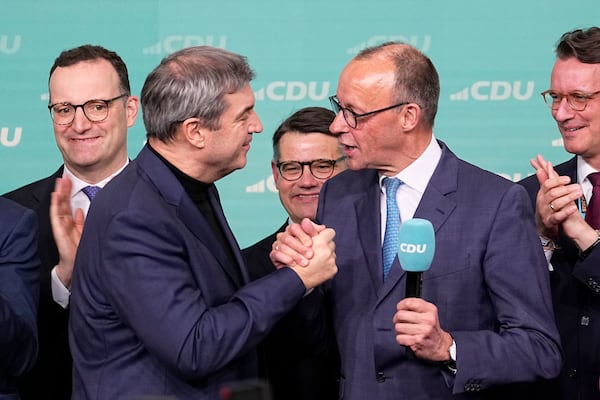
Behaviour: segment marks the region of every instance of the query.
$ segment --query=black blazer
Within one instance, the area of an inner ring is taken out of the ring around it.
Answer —
[[[259,365],[259,377],[268,381],[271,387],[273,400],[326,400],[337,399],[339,382],[338,375],[339,364],[335,340],[330,328],[325,343],[318,348],[307,349],[306,346],[298,346],[290,332],[298,333],[293,324],[294,319],[291,314],[282,319],[258,347]],[[284,231],[287,225],[287,221],[274,233],[242,251],[251,280],[257,280],[274,271],[275,267],[270,260],[269,255],[277,234]]]
[[[37,361],[32,370],[19,379],[18,384],[21,400],[37,400],[41,399],[60,400],[67,400],[71,398],[71,378],[72,360],[68,342],[68,311],[53,301],[51,286],[51,271],[58,262],[58,251],[54,240],[50,223],[49,212],[51,194],[54,189],[56,178],[61,177],[63,173],[62,165],[55,173],[50,176],[17,189],[4,195],[22,205],[35,211],[39,222],[39,254],[41,262],[40,277],[40,295],[38,315],[39,352]]]
[[[554,311],[564,353],[564,366],[559,377],[553,384],[544,398],[549,400],[564,399],[596,400],[600,398],[598,379],[600,370],[600,247],[596,247],[584,260],[580,259],[579,251],[572,240],[560,233],[556,243],[561,247],[554,251],[551,261],[554,270],[550,272],[550,280]],[[570,176],[572,184],[577,182],[577,165],[576,156],[554,168],[560,176]],[[539,184],[534,174],[520,182],[527,190],[532,204],[535,209]]]

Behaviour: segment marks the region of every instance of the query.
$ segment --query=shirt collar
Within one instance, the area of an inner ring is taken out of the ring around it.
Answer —
[[[404,184],[414,189],[420,193],[424,193],[427,185],[440,160],[442,152],[441,148],[433,134],[430,143],[423,153],[414,161],[397,175],[395,177],[400,179]],[[380,185],[383,186],[383,180],[384,176],[380,174]]]
[[[67,177],[72,181],[71,197],[75,196],[78,193],[85,187],[90,185],[90,183],[84,181],[75,176],[72,171],[70,171],[68,167],[64,165],[63,173],[63,177]],[[117,175],[126,167],[129,162],[128,158],[125,163],[119,170],[100,181],[93,184],[95,186],[103,188],[111,179]]]

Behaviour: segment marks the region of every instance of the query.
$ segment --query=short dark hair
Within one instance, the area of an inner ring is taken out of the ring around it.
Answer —
[[[337,115],[331,110],[321,107],[306,107],[295,112],[280,124],[276,130],[272,138],[273,148],[273,159],[278,160],[280,155],[279,148],[279,143],[282,136],[288,132],[309,133],[320,133],[334,137],[338,137],[330,132],[329,127]]]
[[[583,63],[592,64],[600,63],[600,27],[591,27],[587,29],[577,29],[563,34],[560,39],[556,47],[556,54],[559,59],[566,59],[574,57],[579,61]]]
[[[120,56],[115,52],[100,46],[87,44],[61,52],[54,62],[50,70],[49,79],[57,67],[68,67],[81,62],[103,59],[109,62],[115,69],[119,78],[119,83],[121,91],[129,96],[131,93],[130,84],[126,65]]]

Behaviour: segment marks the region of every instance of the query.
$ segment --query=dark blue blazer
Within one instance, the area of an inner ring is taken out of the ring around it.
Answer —
[[[496,398],[507,389],[497,386],[557,376],[561,365],[561,350],[552,312],[546,264],[534,226],[532,210],[523,187],[460,160],[441,142],[442,156],[413,217],[431,220],[436,233],[436,251],[431,267],[423,274],[422,297],[437,306],[441,327],[452,334],[457,346],[457,374],[453,375],[439,364],[412,358],[396,341],[392,320],[398,302],[405,297],[405,273],[396,257],[385,284],[382,279],[380,192],[377,170],[346,171],[327,181],[321,190],[317,220],[336,230],[336,259],[339,271],[332,281],[333,319],[341,360],[341,398],[354,400],[481,399]]]
[[[37,252],[37,242],[38,226],[35,213],[10,200],[0,197],[0,399],[17,399],[16,378],[32,367],[37,355],[38,347],[36,317],[39,294],[39,270],[40,264]]]
[[[568,400],[572,399],[591,400],[600,399],[600,392],[598,386],[598,376],[600,376],[600,247],[596,247],[584,260],[579,257],[579,251],[572,240],[567,237],[561,232],[557,240],[560,249],[554,250],[551,262],[554,270],[549,272],[552,291],[553,305],[565,355],[565,364],[555,385],[549,386],[548,394],[545,398],[551,400]],[[554,168],[560,176],[570,176],[572,184],[578,182],[576,156]],[[532,206],[536,207],[536,197],[539,190],[539,184],[534,174],[520,182],[528,192]]]
[[[292,309],[306,292],[301,280],[291,269],[282,269],[258,281],[247,284],[248,277],[239,247],[227,224],[214,185],[210,194],[217,217],[236,259],[230,260],[209,224],[167,165],[145,146],[136,158],[98,194],[90,208],[76,259],[72,290],[69,334],[74,365],[73,382],[73,399],[108,400],[141,398],[145,396],[171,396],[178,399],[218,399],[218,391],[224,384],[256,377],[256,345],[282,316]]]
[[[56,400],[69,400],[71,396],[71,382],[72,360],[68,342],[68,311],[54,301],[51,286],[51,271],[60,259],[53,235],[49,216],[50,200],[57,178],[63,175],[63,165],[56,172],[45,178],[29,184],[3,195],[36,212],[39,228],[38,251],[41,263],[40,274],[40,295],[38,313],[38,326],[39,350],[37,360],[32,369],[18,379],[18,387],[22,400],[37,400],[41,398],[46,398]]]

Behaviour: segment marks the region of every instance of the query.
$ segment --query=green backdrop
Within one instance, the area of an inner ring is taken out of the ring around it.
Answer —
[[[338,74],[347,61],[362,48],[390,40],[405,41],[424,51],[434,62],[440,73],[442,88],[435,135],[447,143],[455,153],[466,160],[516,181],[531,173],[529,159],[540,153],[555,163],[568,157],[562,146],[559,133],[539,93],[548,88],[550,71],[554,60],[553,46],[564,31],[600,24],[600,3],[596,0],[572,0],[567,8],[563,0],[507,0],[491,2],[478,0],[302,0],[295,2],[280,0],[231,1],[151,0],[59,1],[2,1],[0,8],[0,194],[53,173],[61,163],[47,109],[47,82],[49,68],[60,51],[86,43],[101,45],[118,52],[128,65],[133,92],[138,95],[147,74],[170,52],[192,45],[210,45],[224,48],[246,55],[258,75],[252,86],[257,98],[257,110],[266,130],[254,138],[246,167],[217,182],[226,212],[242,248],[278,229],[285,217],[270,177],[271,135],[279,123],[294,110],[311,105],[329,106],[327,97],[335,93]],[[134,158],[144,142],[144,129],[141,114],[129,135],[129,155]]]

